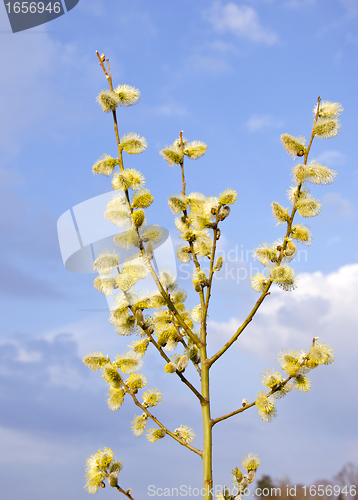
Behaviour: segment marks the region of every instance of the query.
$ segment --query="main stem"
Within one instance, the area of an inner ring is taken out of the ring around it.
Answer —
[[[212,500],[212,488],[213,484],[212,473],[212,427],[210,411],[209,377],[209,373],[210,367],[206,364],[202,362],[201,388],[202,390],[202,395],[205,401],[202,405],[203,436],[203,481],[204,493],[203,500]],[[206,342],[202,342],[205,344],[200,347],[200,352],[201,360],[207,360]]]
[[[201,395],[203,399],[201,400],[203,429],[203,451],[202,455],[203,463],[203,492],[204,490],[203,500],[212,500],[212,488],[213,484],[212,473],[212,424],[210,410],[209,377],[210,366],[204,362],[207,360],[206,337],[207,339],[206,322],[206,316],[209,298],[209,290],[208,292],[207,303],[205,303],[204,295],[203,291],[199,291],[203,316],[201,326],[200,344],[197,343],[200,351],[200,358],[202,366],[201,377]],[[183,156],[181,164],[182,184],[182,193],[185,197],[186,188],[186,184],[184,172],[184,154],[183,133],[181,130],[180,135],[180,146]],[[201,269],[194,251],[192,242],[189,243],[195,267]],[[185,209],[183,213],[186,221],[187,219],[187,212]],[[211,271],[212,269],[212,260],[216,250],[214,250],[211,261]],[[216,240],[216,231],[215,236],[214,240]]]

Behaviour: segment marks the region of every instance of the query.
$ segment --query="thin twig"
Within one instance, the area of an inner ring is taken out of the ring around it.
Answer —
[[[267,284],[259,299],[257,301],[254,307],[248,316],[240,327],[229,341],[214,355],[205,362],[210,366],[226,352],[233,343],[237,340],[240,335],[251,321],[255,314],[258,309],[268,294],[269,296],[269,290],[273,282],[271,279]]]
[[[229,413],[230,414],[225,415],[221,417],[215,418],[217,419],[212,419],[211,424],[213,426],[217,423],[221,421],[225,420],[233,416],[243,412],[249,408],[253,407],[255,405],[256,401],[253,402],[242,407],[241,408]]]
[[[183,185],[182,193],[185,197],[186,187],[186,183],[184,175],[184,164],[183,160],[184,156],[184,151],[183,136],[183,132],[182,130],[179,134],[180,138],[180,148],[182,152],[183,156],[182,160],[180,164],[181,165],[182,181],[182,187]]]
[[[103,63],[103,60],[98,51],[96,51],[96,54],[99,60],[99,63],[103,70],[108,81],[110,80],[110,77]]]
[[[190,390],[196,395],[202,405],[205,401],[202,396],[195,388],[179,370],[176,370],[176,373],[184,384],[187,385]],[[149,338],[151,342],[158,351],[164,360],[168,363],[170,363],[170,359],[165,353],[156,341],[152,336],[152,334],[147,331],[145,331],[146,334]]]
[[[172,314],[172,322],[178,334],[179,342],[183,345],[185,349],[188,349],[188,346],[184,339],[179,330],[179,326],[173,321],[173,315],[170,310],[169,312]],[[199,375],[200,377],[201,375],[201,370],[199,366],[195,361],[191,360],[197,371]]]
[[[217,423],[243,412],[252,407],[256,405],[256,399],[255,401],[240,408],[221,417],[216,418],[211,421],[211,425],[213,426]],[[294,376],[289,376],[288,378],[282,381],[267,394],[266,393],[266,397],[268,397],[272,395],[286,385],[293,377]]]
[[[182,183],[182,193],[185,197],[186,188],[186,184],[184,170],[184,151],[183,134],[182,130],[179,134],[180,138],[180,147],[182,154],[182,159],[180,165],[181,165]],[[192,241],[188,241],[188,243],[194,264],[197,270],[201,270],[200,264],[198,260],[194,250],[194,246]],[[200,303],[203,312],[205,302],[204,293],[202,288],[198,291],[200,298]],[[196,345],[200,346],[204,341],[205,343],[205,339],[206,331],[203,335],[203,330],[201,333],[201,338],[200,343],[196,342]],[[183,212],[184,219],[187,224],[189,220],[188,214],[186,209],[184,209]],[[187,226],[190,227],[190,222]]]
[[[123,494],[128,498],[131,500],[135,500],[134,499],[131,495],[131,494],[127,493],[129,492],[124,490],[118,485],[117,485],[116,489]]]
[[[174,304],[171,300],[169,296],[164,289],[151,263],[149,262],[150,273],[152,276],[161,294],[164,299],[169,310],[173,313],[179,324],[183,328],[185,332],[196,345],[200,345],[201,343],[188,326],[183,319],[180,314],[177,310]],[[144,247],[143,250],[144,253]]]
[[[132,397],[135,404],[137,406],[152,420],[161,428],[166,431],[166,435],[167,434],[180,444],[185,447],[192,451],[201,457],[202,457],[203,452],[178,438],[175,434],[168,430],[155,416],[150,413],[146,407],[142,405],[136,397],[134,393],[130,389],[130,388],[126,386],[126,390],[131,396]]]
[[[212,284],[214,273],[214,264],[216,249],[218,229],[217,230],[219,219],[219,212],[217,212],[216,217],[215,225],[213,233],[213,242],[212,251],[210,259],[210,266],[207,290],[206,298],[205,303],[203,314],[203,321],[206,327],[206,322],[209,304],[211,293]]]

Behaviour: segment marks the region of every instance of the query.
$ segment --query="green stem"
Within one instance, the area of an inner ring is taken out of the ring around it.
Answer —
[[[181,165],[182,182],[183,188],[182,192],[183,196],[185,196],[186,188],[186,183],[184,173],[184,161],[183,163],[184,155],[184,150],[183,137],[183,133],[182,130],[179,134],[180,138],[180,148],[182,152],[183,155]]]
[[[200,352],[202,363],[202,374],[201,381],[202,395],[206,402],[202,404],[203,437],[203,481],[204,493],[203,500],[212,500],[212,489],[213,485],[212,466],[212,425],[210,413],[209,375],[209,370],[210,368],[205,362],[207,358],[206,345],[200,346]]]
[[[212,420],[212,426],[219,422],[227,419],[230,418],[230,417],[243,412],[249,408],[253,407],[255,405],[255,401],[242,407],[230,413]]]
[[[267,295],[269,295],[269,290],[273,282],[270,280],[266,286],[260,297],[257,301],[254,307],[246,319],[230,340],[214,355],[209,359],[206,362],[207,365],[210,366],[222,356],[238,338],[247,326],[252,320],[253,317]]]

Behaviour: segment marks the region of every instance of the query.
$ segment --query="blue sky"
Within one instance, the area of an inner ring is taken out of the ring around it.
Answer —
[[[337,362],[312,373],[312,389],[308,394],[292,393],[278,404],[278,417],[271,425],[262,422],[254,409],[214,427],[215,484],[230,484],[230,472],[250,450],[263,460],[258,473],[306,484],[324,478],[329,480],[348,462],[358,463],[356,380],[354,376],[358,314],[357,190],[358,42],[358,3],[354,0],[271,0],[171,2],[81,0],[73,10],[53,22],[12,35],[4,7],[0,9],[0,40],[3,56],[0,77],[0,221],[2,261],[0,335],[0,461],[2,499],[77,500],[89,496],[83,489],[83,462],[98,449],[108,445],[125,464],[119,479],[125,488],[132,486],[134,498],[147,498],[147,486],[170,487],[182,484],[200,486],[201,460],[168,439],[152,444],[132,436],[128,427],[136,411],[128,402],[117,413],[107,410],[104,381],[82,364],[83,355],[98,349],[113,356],[125,351],[128,339],[118,337],[109,325],[106,299],[93,289],[93,274],[70,273],[63,265],[57,235],[57,219],[71,207],[111,190],[109,179],[91,175],[92,164],[104,153],[116,155],[112,119],[103,113],[94,98],[107,85],[95,55],[96,50],[110,58],[114,84],[126,83],[142,90],[138,105],[120,110],[118,117],[121,134],[133,131],[147,138],[148,150],[140,156],[126,157],[126,166],[142,171],[155,200],[147,219],[168,229],[175,244],[179,241],[166,199],[181,189],[179,171],[167,165],[157,152],[174,141],[181,129],[189,140],[201,140],[209,145],[205,158],[186,164],[188,190],[215,196],[230,186],[238,192],[238,200],[225,224],[220,244],[228,266],[225,278],[215,282],[209,328],[212,353],[230,337],[258,298],[249,285],[250,271],[261,265],[245,255],[262,241],[273,241],[283,234],[271,215],[270,202],[277,201],[288,206],[285,193],[291,182],[292,161],[278,139],[282,133],[309,136],[316,97],[343,103],[342,131],[335,139],[314,141],[311,156],[339,173],[333,185],[311,187],[324,206],[320,215],[309,221],[315,240],[294,266],[301,279],[294,293],[274,290],[247,331],[213,370],[213,416],[217,416],[240,407],[243,396],[252,401],[261,387],[261,371],[276,366],[275,357],[280,348],[306,349],[314,336],[336,348]],[[156,412],[170,428],[190,424],[201,438],[199,408],[177,379],[165,375],[161,360],[149,354],[144,369],[151,387],[160,387],[164,400]],[[197,300],[183,268],[178,268],[181,286],[189,288],[188,306],[195,306]],[[107,489],[97,494],[105,497],[118,494]],[[187,373],[197,383],[194,370]]]

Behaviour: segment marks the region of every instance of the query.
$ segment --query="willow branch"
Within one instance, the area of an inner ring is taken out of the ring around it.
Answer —
[[[268,292],[274,280],[269,280],[263,292],[250,313],[246,319],[230,340],[213,356],[206,361],[210,366],[228,349],[238,338],[252,320],[255,314],[265,298],[269,294]],[[290,234],[291,234],[293,220],[297,209],[297,203],[302,186],[301,182],[297,188],[295,195],[293,206],[289,220],[287,222],[287,230],[277,263],[279,265],[281,264]],[[312,132],[309,144],[305,153],[305,158],[304,163],[306,166],[313,139],[315,134]],[[320,101],[322,100],[318,96],[318,103],[314,123],[315,126],[319,116]]]
[[[113,87],[110,67],[109,62],[109,58],[105,59],[105,55],[101,56],[100,55],[98,51],[96,51],[96,54],[99,60],[100,65],[103,70],[110,87],[110,89],[113,93]],[[115,108],[112,112],[114,124],[114,128],[115,132],[117,145],[119,156],[119,162],[120,170],[122,171],[123,170],[123,166],[122,149],[120,145],[120,140],[119,136],[117,119],[116,112]],[[108,67],[108,73],[107,71],[104,64],[104,59],[107,63]]]
[[[256,401],[253,402],[242,407],[221,417],[215,418],[217,419],[212,419],[211,424],[213,426],[217,423],[221,421],[225,420],[233,416],[243,412],[249,408],[253,407],[255,405]]]
[[[181,165],[182,183],[183,186],[182,193],[185,197],[186,187],[186,183],[184,173],[184,163],[182,159]],[[184,157],[184,151],[183,136],[183,132],[182,130],[179,134],[180,138],[180,148],[183,154],[183,159]]]
[[[179,324],[184,330],[185,332],[196,345],[200,345],[200,342],[185,322],[178,311],[167,293],[164,289],[151,263],[149,262],[150,273],[152,276],[166,304],[169,309],[174,315]],[[144,253],[144,246],[143,251]]]
[[[103,59],[100,55],[98,51],[96,51],[96,54],[99,60],[99,63],[104,72],[107,79],[110,85],[111,85],[110,80],[111,78],[106,69],[103,62],[105,60],[105,56],[103,53]]]
[[[195,344],[198,344],[198,339],[194,335],[188,326],[181,317],[168,295],[163,288],[151,264],[149,262],[150,272],[156,284],[168,307],[172,311],[180,325]],[[119,156],[119,161],[120,169],[124,170],[123,164],[122,149],[120,145],[120,141],[116,114],[116,110],[113,110],[113,116],[115,133]],[[108,73],[103,62],[105,56],[101,57],[97,50],[96,53],[99,60],[99,63],[102,68],[109,83],[111,91],[113,90],[112,80],[108,58],[106,61],[108,66]],[[145,253],[143,242],[140,236],[138,228],[137,229],[137,233],[139,240],[139,247],[143,256]],[[130,201],[128,190],[126,190],[125,195],[130,212],[131,214],[133,211]]]
[[[315,134],[312,132],[309,144],[305,152],[304,166],[305,164],[306,166],[308,157],[310,151],[313,140]],[[317,99],[317,109],[314,121],[314,125],[315,125],[319,117],[319,115],[321,99],[319,96]]]
[[[255,401],[240,408],[221,417],[216,418],[211,421],[211,425],[213,426],[217,423],[243,412],[252,407],[256,405],[256,399]],[[290,376],[288,378],[282,381],[275,386],[266,396],[267,397],[271,396],[272,395],[286,385],[286,384],[294,377]]]
[[[166,431],[166,433],[176,441],[183,446],[187,448],[201,457],[202,457],[202,451],[194,447],[189,444],[184,442],[180,439],[173,433],[166,428],[155,416],[151,414],[145,406],[141,404],[132,391],[126,385],[126,390],[131,396],[136,406],[137,406],[152,420],[162,429]]]
[[[180,164],[181,165],[182,183],[182,193],[185,197],[186,189],[186,184],[184,170],[184,151],[183,134],[182,130],[179,134],[180,138],[180,147],[182,154],[182,160]],[[188,241],[188,243],[195,267],[199,270],[201,269],[200,264],[198,260],[194,250],[194,246],[192,241]],[[198,291],[200,298],[200,302],[202,310],[204,312],[205,302],[204,293],[202,288]],[[202,326],[201,343],[205,343],[205,332],[203,335],[203,327],[204,323],[202,321]],[[183,213],[186,224],[188,221],[188,214],[186,208]],[[187,226],[190,227],[190,224]],[[199,345],[201,344],[196,344]]]
[[[123,494],[128,498],[131,500],[135,500],[134,499],[129,492],[129,490],[126,490],[126,491],[117,484],[117,486],[115,486],[116,489]],[[107,478],[111,475],[104,471],[105,477]],[[104,481],[102,481],[101,486],[103,489],[105,486],[105,485]]]
[[[131,500],[134,500],[130,493],[128,493],[128,491],[123,490],[118,484],[116,488],[116,489],[123,494],[128,498]]]
[[[173,321],[172,322],[178,334],[179,342],[183,345],[185,349],[188,349],[188,346],[180,332],[179,329],[178,325]],[[201,376],[201,370],[199,366],[195,361],[191,360],[193,364],[198,372],[199,376]],[[172,317],[173,319],[173,314]]]
[[[176,370],[176,373],[184,384],[196,395],[202,405],[205,401],[202,396],[195,388],[186,378],[179,370]],[[146,334],[149,338],[151,342],[158,351],[164,360],[168,363],[170,363],[170,359],[165,353],[153,337],[151,333],[147,331],[145,331]]]
[[[210,259],[210,267],[208,281],[207,291],[204,309],[203,314],[203,321],[205,325],[206,323],[207,315],[211,293],[212,284],[214,273],[214,263],[216,250],[216,246],[218,237],[218,229],[217,227],[219,218],[219,214],[217,211],[215,225],[213,233],[213,240],[212,251]]]
[[[248,316],[240,327],[229,341],[214,355],[205,362],[210,366],[226,352],[229,348],[238,338],[247,326],[252,320],[255,314],[265,298],[269,294],[269,290],[273,282],[271,279],[267,284],[259,299],[257,301],[254,307]]]

